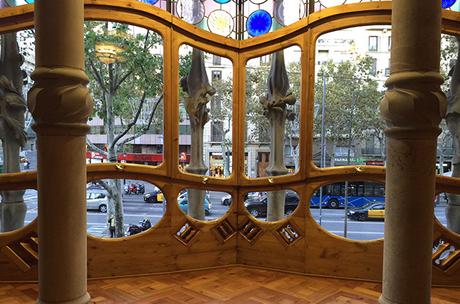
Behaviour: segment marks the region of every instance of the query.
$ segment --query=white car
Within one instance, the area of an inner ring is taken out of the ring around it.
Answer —
[[[99,212],[106,213],[107,211],[108,202],[107,193],[105,190],[88,190],[87,193],[87,210],[98,210]]]

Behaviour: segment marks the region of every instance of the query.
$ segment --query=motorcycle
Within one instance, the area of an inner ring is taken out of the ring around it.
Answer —
[[[124,193],[128,195],[135,194],[139,195],[140,194],[144,194],[145,192],[145,187],[144,185],[139,183],[139,184],[132,183],[124,186]]]
[[[146,218],[139,222],[140,225],[129,225],[129,227],[127,231],[127,234],[130,236],[144,231],[152,227],[150,220]]]

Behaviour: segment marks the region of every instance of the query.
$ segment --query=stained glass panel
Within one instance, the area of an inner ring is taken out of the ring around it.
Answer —
[[[140,0],[140,2],[142,2],[153,5],[157,3],[159,1],[157,0]]]
[[[209,14],[207,22],[208,27],[211,32],[224,36],[229,36],[233,31],[234,27],[234,23],[233,18],[231,14],[224,10],[219,9],[214,11]]]
[[[246,23],[246,27],[248,32],[250,36],[257,36],[268,33],[270,30],[272,26],[272,18],[270,14],[266,11],[264,10],[257,10],[252,13],[249,16]]]
[[[442,8],[447,9],[445,8],[449,8],[453,6],[457,0],[442,0]]]

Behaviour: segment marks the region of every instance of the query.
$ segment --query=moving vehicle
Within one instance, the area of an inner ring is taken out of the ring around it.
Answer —
[[[248,198],[244,203],[245,206],[250,214],[255,217],[265,217],[267,214],[267,209],[268,197],[265,192],[261,197],[257,196],[256,198]],[[296,192],[288,190],[287,189],[285,197],[285,215],[289,215],[293,213],[297,206],[299,202],[299,198]]]
[[[163,203],[164,199],[164,196],[160,189],[157,187],[155,187],[153,191],[148,193],[144,194],[143,198],[146,203]]]
[[[124,190],[125,194],[129,195],[132,194],[136,194],[136,195],[145,193],[145,188],[143,184],[137,183],[132,183],[124,186]]]
[[[151,222],[148,218],[146,218],[139,222],[140,225],[129,225],[129,227],[127,231],[127,234],[130,236],[139,233],[148,229],[152,227]]]
[[[360,208],[352,209],[348,211],[347,216],[351,219],[361,221],[371,220],[375,220],[379,219],[384,220],[385,210],[385,204],[383,203],[373,203],[375,204],[370,204]]]
[[[178,204],[181,210],[186,214],[187,214],[188,208],[188,195],[186,195],[181,198],[182,199],[178,198]],[[208,195],[206,194],[204,199],[203,202],[205,210],[205,216],[209,216],[211,213],[211,209],[212,205]]]
[[[99,212],[106,213],[107,211],[108,202],[107,193],[105,190],[91,189],[92,190],[87,190],[87,210],[98,210]]]
[[[365,182],[348,182],[348,207],[353,208],[357,208],[362,207],[370,203],[383,203],[385,200],[385,192],[384,185],[375,183]],[[345,204],[345,182],[326,185],[322,187],[322,207],[331,208],[344,208]],[[319,207],[320,193],[319,188],[314,194],[310,201],[310,207]]]

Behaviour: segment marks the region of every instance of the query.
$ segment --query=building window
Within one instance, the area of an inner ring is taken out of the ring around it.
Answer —
[[[213,55],[213,65],[221,65],[221,57],[216,55]]]
[[[385,68],[385,75],[386,77],[390,76],[390,68]]]
[[[373,52],[377,52],[378,50],[378,36],[369,36],[368,47],[368,51]]]
[[[223,122],[221,121],[213,121],[211,127],[212,127],[211,139],[212,142],[222,142],[223,140],[223,133],[224,135],[223,128]]]
[[[388,51],[392,50],[391,49],[391,36],[388,36]]]
[[[376,76],[377,74],[377,60],[376,58],[372,58],[372,63],[370,73],[371,75]]]
[[[270,60],[270,55],[263,55],[265,56],[261,56],[260,59],[260,63],[261,65],[265,65],[269,64]]]
[[[212,73],[212,81],[217,81],[222,79],[222,71],[217,70],[213,70]]]

